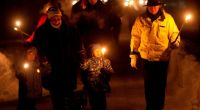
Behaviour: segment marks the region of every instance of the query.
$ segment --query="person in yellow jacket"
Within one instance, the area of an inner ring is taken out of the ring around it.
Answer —
[[[146,110],[163,110],[164,106],[165,96],[165,91],[167,75],[167,71],[170,54],[171,50],[176,47],[178,47],[180,42],[179,29],[178,29],[172,16],[166,12],[163,8],[164,4],[161,0],[148,0],[146,7],[147,9],[145,13],[137,17],[134,24],[132,28],[131,35],[130,49],[131,51],[130,55],[131,61],[131,66],[137,70],[138,58],[141,58],[142,68],[144,72],[144,82],[145,92],[146,106]]]

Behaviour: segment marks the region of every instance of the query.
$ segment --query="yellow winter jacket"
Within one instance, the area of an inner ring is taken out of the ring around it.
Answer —
[[[169,48],[171,44],[172,45],[178,47],[180,42],[180,35],[177,40],[175,40],[178,35],[179,31],[172,16],[163,10],[163,15],[157,18],[157,19],[152,22],[151,23],[151,19],[145,15],[142,15],[136,18],[136,20],[132,28],[131,35],[131,40],[130,45],[131,53],[134,52],[139,52],[141,57],[142,58],[151,61],[167,61],[169,60],[170,52],[171,49]]]

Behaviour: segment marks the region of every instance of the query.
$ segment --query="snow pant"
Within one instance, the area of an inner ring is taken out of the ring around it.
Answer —
[[[28,88],[25,82],[21,80],[19,80],[19,86],[18,97],[18,101],[17,110],[36,110],[36,106],[37,100],[39,100],[40,97],[39,96],[34,98],[26,96],[28,95],[28,91],[27,90]],[[37,90],[36,92],[38,92]]]
[[[88,91],[89,101],[91,108],[91,110],[106,110],[106,93],[104,92],[100,92]]]
[[[74,108],[74,104],[72,95],[72,91],[70,94],[70,92],[65,94],[61,92],[58,90],[50,90],[51,100],[52,100],[53,110],[74,110],[73,106]]]
[[[163,110],[165,101],[165,92],[167,77],[168,62],[156,61],[152,61],[142,60],[143,65],[144,77],[145,96],[146,102],[146,110]]]
[[[25,97],[19,97],[18,101],[17,110],[36,110],[36,99],[29,98]]]

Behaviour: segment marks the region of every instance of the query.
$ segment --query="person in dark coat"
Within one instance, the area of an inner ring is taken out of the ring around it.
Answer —
[[[121,25],[121,21],[119,17],[114,13],[113,12],[111,8],[109,8],[99,0],[81,0],[76,4],[72,7],[72,9],[71,20],[76,27],[77,25],[77,27],[80,32],[80,33],[84,47],[86,50],[87,55],[88,57],[90,53],[88,49],[91,44],[99,43],[100,44],[105,45],[109,47],[113,44],[117,44],[118,42],[118,38]]]
[[[43,83],[45,88],[47,88],[50,92],[54,110],[73,110],[73,105],[72,96],[73,92],[76,88],[76,72],[79,67],[79,60],[80,44],[79,35],[77,31],[72,27],[65,23],[62,17],[63,15],[58,7],[53,6],[49,8],[47,12],[48,18],[44,24],[38,29],[36,30],[34,39],[33,40],[32,45],[33,45],[38,49],[40,58],[42,60],[49,63],[51,66],[51,73],[47,76],[44,78]]]
[[[19,93],[18,99],[18,103],[17,110],[36,110],[36,103],[38,99],[42,96],[42,89],[41,76],[42,76],[40,71],[38,59],[37,61],[37,49],[33,47],[31,47],[26,51],[25,56],[25,58],[19,62],[19,63],[17,66],[17,72],[16,77],[18,78],[19,82],[19,90],[18,95]]]

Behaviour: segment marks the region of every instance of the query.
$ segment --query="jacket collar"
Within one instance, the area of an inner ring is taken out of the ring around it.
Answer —
[[[160,21],[165,21],[163,20],[167,17],[165,17],[166,13],[164,9],[161,9],[161,14],[155,21],[159,20]],[[152,22],[150,17],[148,16],[147,12],[142,15],[142,16],[146,21],[151,22]]]

